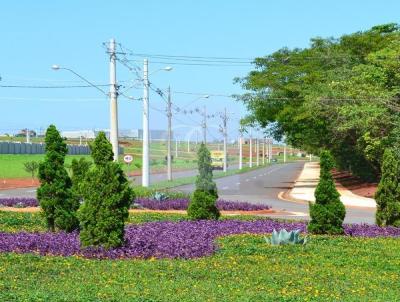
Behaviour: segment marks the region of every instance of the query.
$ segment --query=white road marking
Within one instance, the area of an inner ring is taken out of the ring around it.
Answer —
[[[222,188],[222,190],[226,190],[230,188],[227,186],[226,186]]]
[[[250,180],[248,179],[244,180],[247,182]]]
[[[257,177],[258,176],[254,176],[253,179],[256,179]]]
[[[240,185],[242,183],[239,182],[237,183],[236,184],[236,185]]]

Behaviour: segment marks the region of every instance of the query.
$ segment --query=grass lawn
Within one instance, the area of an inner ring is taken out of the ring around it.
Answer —
[[[226,236],[217,240],[219,248],[213,256],[189,260],[172,259],[98,260],[91,260],[75,257],[40,256],[32,254],[0,254],[0,301],[386,301],[398,301],[400,294],[400,240],[392,238],[359,238],[339,236],[312,236],[307,246],[289,246],[273,247],[266,244],[262,235],[247,235]],[[32,225],[39,224],[37,231],[45,229],[39,214],[0,213],[0,230],[11,231],[10,227],[21,230],[33,231]],[[145,214],[137,214],[130,217],[130,223],[139,223],[156,220],[174,220],[185,219],[185,215]]]

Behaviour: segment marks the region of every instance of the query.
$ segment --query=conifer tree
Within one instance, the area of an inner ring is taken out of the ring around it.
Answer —
[[[334,165],[332,157],[329,151],[323,151],[320,155],[320,164],[321,168],[320,173],[320,179],[315,192],[315,204],[309,204],[311,220],[308,226],[308,232],[316,234],[339,234],[343,233],[343,222],[346,213],[344,205],[340,200],[340,195],[336,189],[333,177],[332,178],[331,170]]]
[[[80,238],[82,246],[100,246],[109,248],[121,246],[124,242],[124,223],[129,215],[128,211],[134,197],[134,193],[130,187],[128,181],[123,172],[121,166],[117,163],[113,162],[113,154],[111,145],[108,141],[104,133],[101,131],[91,146],[91,153],[95,163],[94,168],[87,172],[81,186],[81,193],[83,197],[83,203],[80,208],[78,214],[81,229]]]
[[[64,166],[65,157],[68,151],[66,143],[54,125],[50,125],[46,131],[45,142],[46,144],[45,149],[46,151],[45,160],[39,164],[38,176],[41,184],[37,191],[37,198],[45,216],[48,227],[51,231],[58,229],[69,232],[77,228],[79,224],[76,215],[79,204],[72,198],[71,191],[71,180]]]
[[[211,162],[211,157],[210,153],[205,144],[201,144],[201,145],[198,151],[198,169],[199,173],[196,179],[196,188],[192,196],[188,209],[188,216],[192,219],[196,220],[205,219],[219,219],[220,213],[216,205],[216,201],[218,197],[217,188],[216,183],[212,180],[213,176]]]
[[[375,197],[377,205],[376,218],[376,223],[381,226],[388,226],[390,225],[400,227],[400,161],[399,163],[400,156],[392,149],[385,150],[383,158],[382,173],[381,179]]]

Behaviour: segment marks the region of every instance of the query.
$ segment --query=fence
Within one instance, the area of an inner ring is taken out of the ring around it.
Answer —
[[[0,142],[0,154],[45,154],[45,144],[41,143],[31,143],[9,142]],[[73,145],[67,145],[68,149],[68,155],[86,155],[90,154],[90,150],[89,146]],[[120,146],[120,154],[123,154],[124,150]]]

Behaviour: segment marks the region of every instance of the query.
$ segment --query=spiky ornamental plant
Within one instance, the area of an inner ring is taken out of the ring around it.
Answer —
[[[381,226],[387,226],[391,225],[399,227],[400,225],[400,156],[392,149],[388,149],[384,151],[382,170],[382,174],[378,189],[375,195],[375,199],[377,204],[376,219],[376,223]]]
[[[46,132],[45,141],[46,145],[45,149],[46,151],[45,160],[39,164],[38,176],[41,184],[37,191],[37,198],[43,211],[48,227],[52,231],[59,229],[69,232],[77,228],[79,224],[76,214],[79,204],[71,197],[71,180],[64,166],[64,162],[67,151],[67,145],[54,125],[50,125]]]
[[[111,145],[102,131],[97,137],[91,147],[92,156],[94,160],[95,164],[94,168],[87,172],[80,188],[83,198],[83,203],[80,208],[78,214],[81,229],[80,238],[82,246],[101,246],[105,248],[109,248],[121,246],[124,242],[124,223],[129,215],[129,207],[134,197],[134,194],[119,164],[112,161],[113,159],[113,154]]]
[[[220,213],[216,205],[217,197],[218,199],[217,187],[215,183],[212,178],[213,176],[212,172],[211,159],[210,153],[205,144],[201,144],[201,145],[198,151],[198,169],[199,173],[196,180],[196,188],[191,198],[188,208],[188,216],[192,219],[196,220],[205,219],[217,219],[220,217]]]
[[[320,155],[320,164],[321,168],[320,173],[320,179],[315,192],[315,204],[310,204],[310,214],[311,220],[308,226],[308,232],[316,234],[339,234],[343,233],[343,222],[346,213],[344,205],[340,200],[340,195],[336,189],[333,177],[332,178],[331,170],[334,165],[332,157],[329,151],[323,151]]]

